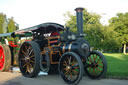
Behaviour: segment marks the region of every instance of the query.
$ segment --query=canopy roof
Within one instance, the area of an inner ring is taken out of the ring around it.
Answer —
[[[45,23],[41,24],[31,27],[19,30],[15,31],[15,34],[18,34],[27,32],[31,32],[44,33],[49,33],[57,31],[61,31],[64,30],[64,26],[56,23]]]
[[[0,34],[0,37],[6,37],[13,36],[13,34],[15,33],[12,32],[8,33]]]
[[[8,36],[14,37],[18,35],[24,36],[21,34],[27,34],[31,32],[44,33],[42,34],[47,33],[49,33],[57,31],[61,31],[64,30],[64,26],[56,23],[44,23],[42,24],[41,24],[31,27],[19,30],[17,30],[13,32],[8,33],[0,34],[0,37],[10,37]]]

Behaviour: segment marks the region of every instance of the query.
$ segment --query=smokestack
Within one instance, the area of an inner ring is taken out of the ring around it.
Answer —
[[[83,8],[76,8],[75,11],[76,11],[77,21],[77,28],[78,34],[79,36],[83,36]]]

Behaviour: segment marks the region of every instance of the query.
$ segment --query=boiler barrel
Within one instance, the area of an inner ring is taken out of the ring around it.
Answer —
[[[72,42],[70,43],[65,43],[60,46],[60,49],[62,53],[73,51],[73,52],[77,52],[78,47],[79,46]]]
[[[60,50],[62,54],[66,52],[74,52],[79,55],[81,56],[85,56],[84,57],[89,55],[90,50],[89,52],[90,48],[87,42],[83,40],[84,41],[80,40],[82,41],[77,41],[69,43],[65,43],[60,46]]]

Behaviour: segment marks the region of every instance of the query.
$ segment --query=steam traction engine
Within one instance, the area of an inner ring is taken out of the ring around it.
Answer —
[[[103,77],[107,69],[107,66],[105,58],[100,52],[96,51],[90,51],[90,47],[88,42],[84,39],[83,26],[83,12],[82,14],[83,8],[76,8],[77,18],[77,26],[78,34],[77,34],[70,32],[68,28],[65,29],[65,31],[63,31],[64,29],[64,27],[62,25],[54,23],[47,23],[41,24],[36,26],[21,30],[16,31],[15,34],[18,34],[27,32],[31,32],[33,36],[31,37],[33,38],[32,41],[27,41],[22,44],[19,51],[19,65],[21,72],[25,77],[29,77],[29,78],[37,76],[37,75],[41,69],[44,72],[57,71],[58,69],[61,76],[62,76],[63,80],[69,84],[78,84],[81,79],[83,74],[83,70],[90,78],[97,79]],[[64,33],[60,33],[62,30],[63,32]]]

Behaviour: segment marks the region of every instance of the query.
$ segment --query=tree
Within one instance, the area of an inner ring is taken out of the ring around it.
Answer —
[[[86,38],[89,42],[90,46],[94,48],[94,49],[101,50],[105,52],[113,52],[113,50],[118,49],[119,49],[120,45],[118,37],[117,39],[118,33],[115,31],[114,31],[113,27],[105,26],[103,26],[100,22],[100,17],[101,19],[100,15],[99,15],[95,13],[90,13],[85,9],[84,8],[83,15],[83,21],[84,33],[86,33],[85,40]],[[71,28],[71,31],[76,32],[77,32],[76,20],[76,16],[72,14],[69,12],[68,11],[65,15],[66,19],[66,25]]]
[[[118,34],[115,30],[114,32],[114,28],[108,26],[104,26],[103,29],[102,34],[103,32],[102,36],[103,34],[102,38],[102,42],[101,46],[104,50],[106,52],[115,52],[116,51],[117,53],[118,49],[120,53],[120,49],[118,48],[122,45],[119,43],[119,39],[117,38],[118,36]]]
[[[94,49],[97,48],[97,49],[101,49],[101,45],[100,47],[101,43],[102,29],[102,24],[100,22],[100,15],[98,15],[95,13],[90,13],[86,11],[88,10],[84,9],[83,14],[83,26],[84,30],[83,28],[84,32],[88,35],[85,37],[87,39],[92,47],[94,47]],[[73,15],[69,12],[68,11],[65,15],[67,19],[66,20],[66,25],[71,28],[71,31],[76,32],[77,32],[76,17],[77,16]]]
[[[113,27],[114,29],[114,31],[118,32],[118,37],[120,41],[119,40],[120,44],[124,45],[123,46],[123,53],[126,54],[126,45],[128,42],[128,13],[118,13],[116,17],[112,17],[109,21],[110,24],[109,27]]]
[[[15,23],[13,18],[11,18],[7,19],[5,14],[1,13],[0,14],[0,33],[3,33],[12,32],[19,29],[19,28],[18,24]]]
[[[14,32],[14,31],[19,29],[19,27],[17,23],[13,21],[15,20],[12,18],[7,19],[5,14],[1,13],[0,14],[0,34],[10,32]],[[8,36],[8,40],[15,40],[13,38],[9,38]]]
[[[8,19],[9,20],[8,23],[8,32],[12,32],[16,30],[17,29],[15,23],[13,19],[13,17]]]
[[[6,15],[2,13],[0,13],[0,33],[6,33],[7,29],[7,22]]]
[[[8,19],[8,27],[7,32],[14,32],[14,31],[19,29],[19,27],[17,23],[15,23],[13,18],[14,17]],[[15,39],[13,38],[8,38],[9,41],[13,41]],[[18,39],[19,38],[15,38],[16,42]]]

